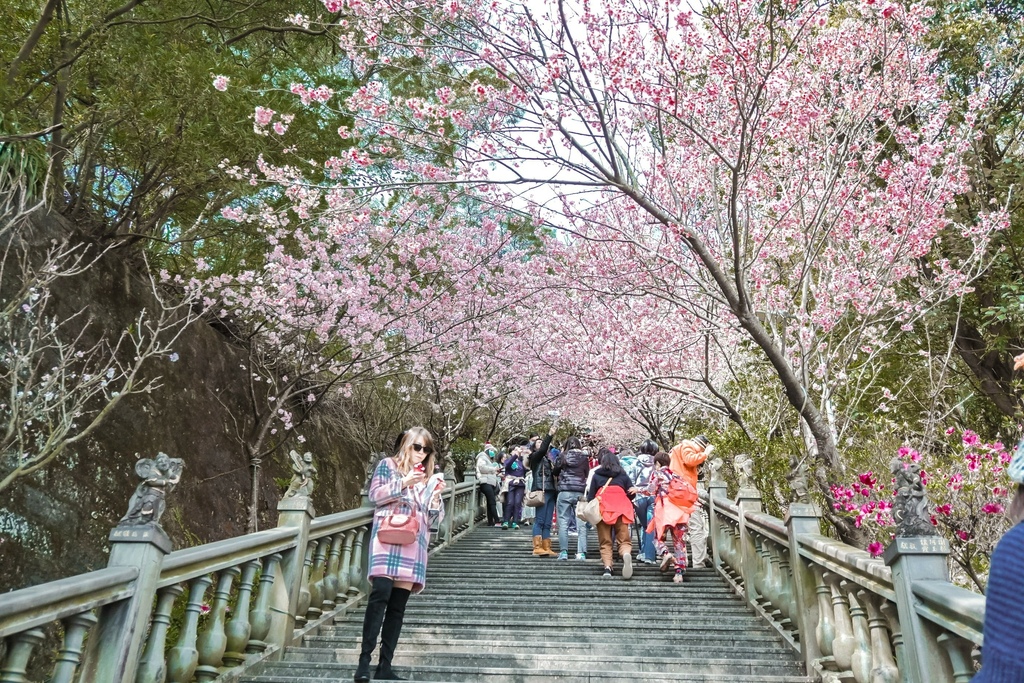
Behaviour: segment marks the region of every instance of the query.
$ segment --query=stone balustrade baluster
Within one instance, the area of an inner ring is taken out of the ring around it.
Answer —
[[[845,580],[840,583],[841,589],[846,597],[849,605],[855,645],[851,657],[851,663],[850,667],[857,683],[870,683],[872,667],[872,655],[871,640],[865,611],[856,597],[859,586],[851,582]]]
[[[730,566],[736,578],[742,583],[743,578],[740,570],[742,557],[740,547],[740,533],[738,525],[730,523],[729,530],[731,554]]]
[[[353,553],[353,545],[356,534],[356,530],[351,530],[345,533],[342,558],[338,572],[338,601],[343,600],[348,595],[351,584],[351,569]]]
[[[777,621],[782,622],[786,621],[786,608],[783,603],[783,584],[780,565],[778,546],[775,542],[769,539],[765,539],[765,544],[767,548],[767,561],[770,568],[769,578],[770,582],[767,588],[772,605],[774,609],[773,616]]]
[[[309,541],[306,545],[299,585],[298,598],[295,614],[295,626],[300,627],[306,624],[307,620],[306,616],[311,602],[310,579],[313,561],[313,556],[316,545],[316,541]]]
[[[974,667],[971,653],[973,649],[973,643],[961,637],[951,633],[944,633],[938,636],[937,641],[943,648],[949,658],[953,674],[953,683],[968,683],[974,674]]]
[[[848,600],[840,585],[842,578],[830,572],[826,572],[823,576],[831,591],[834,619],[836,634],[832,644],[833,656],[839,671],[851,670],[853,654],[856,647],[856,638],[853,631],[853,627]]]
[[[219,674],[219,669],[223,664],[223,657],[227,647],[226,624],[226,613],[231,593],[231,588],[234,578],[240,575],[240,570],[236,567],[230,567],[219,572],[217,583],[207,625],[197,640],[198,660],[199,664],[195,674],[197,680],[204,683],[216,679]]]
[[[882,605],[887,602],[885,598],[867,590],[860,590],[857,594],[858,601],[863,605],[867,612],[867,617],[871,638],[872,666],[870,679],[871,683],[899,683],[900,679],[899,671],[893,655],[886,618],[882,611]]]
[[[273,554],[263,560],[263,567],[259,581],[259,589],[256,602],[249,614],[250,634],[246,650],[246,654],[258,654],[263,652],[267,646],[266,640],[270,632],[273,620],[270,607],[273,594],[275,578],[280,571],[280,565],[283,557],[279,554]]]
[[[191,581],[183,622],[177,644],[169,651],[167,659],[167,679],[169,683],[190,683],[197,667],[199,654],[196,646],[198,634],[198,622],[204,603],[204,597],[207,589],[213,583],[210,575],[204,575]]]
[[[349,594],[356,594],[360,592],[363,581],[362,557],[363,551],[364,539],[368,529],[365,527],[361,527],[356,534],[349,577]]]
[[[731,549],[730,545],[731,541],[729,522],[719,513],[717,513],[718,526],[719,560],[724,570],[728,570],[732,566],[731,557]]]
[[[159,589],[150,629],[143,656],[137,670],[136,683],[163,683],[166,679],[167,666],[165,659],[166,638],[170,624],[174,603],[183,592],[182,586],[176,584]]]
[[[895,654],[896,664],[901,680],[903,679],[903,667],[907,659],[904,640],[897,606],[892,602],[888,600],[883,600],[879,610],[886,618],[892,638],[892,646]]]
[[[767,560],[766,539],[755,533],[751,533],[750,537],[753,543],[755,563],[755,569],[751,582],[756,596],[755,601],[760,604],[770,615],[772,611],[771,600],[766,591],[770,584],[770,564]]]
[[[731,520],[724,520],[722,525],[723,541],[723,559],[728,570],[735,572],[738,565],[736,554],[737,546],[737,542],[736,529]]]
[[[27,676],[27,669],[34,650],[43,642],[44,634],[41,629],[31,629],[14,634],[9,637],[7,654],[0,671],[0,683],[29,683]]]
[[[250,639],[251,629],[250,603],[256,575],[260,568],[260,563],[254,560],[246,563],[242,569],[237,598],[232,618],[228,622],[225,628],[225,633],[227,640],[223,660],[224,664],[229,667],[234,667],[243,663],[245,659],[245,651]]]
[[[84,641],[87,634],[98,621],[95,615],[90,611],[82,613],[65,618],[62,622],[64,629],[64,635],[61,648],[58,653],[54,670],[49,683],[72,683],[81,661]]]
[[[778,571],[780,579],[779,607],[785,618],[791,622],[793,627],[797,626],[797,619],[798,609],[796,605],[796,600],[788,548],[776,544],[776,551],[778,559]]]
[[[824,570],[820,565],[812,564],[811,568],[815,581],[815,590],[818,606],[819,618],[815,630],[815,636],[818,647],[824,657],[833,657],[833,645],[836,633],[833,608],[831,602],[831,588],[823,579]]]
[[[458,530],[462,525],[463,521],[462,508],[462,501],[463,497],[461,493],[452,492],[452,507],[453,513],[452,517],[451,536],[454,537]]]
[[[341,552],[341,545],[343,541],[343,534],[339,533],[334,535],[330,539],[330,547],[323,585],[323,605],[322,609],[326,612],[335,610],[336,605],[336,600],[339,588],[339,580],[338,575]]]
[[[310,604],[307,613],[307,621],[315,621],[321,616],[324,596],[323,590],[326,567],[327,555],[329,547],[329,538],[324,538],[313,542],[315,549],[313,563],[309,580]]]

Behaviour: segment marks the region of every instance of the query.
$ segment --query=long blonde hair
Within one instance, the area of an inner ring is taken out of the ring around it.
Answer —
[[[424,460],[425,473],[428,477],[433,474],[436,452],[431,434],[423,427],[418,426],[407,429],[401,436],[394,459],[401,474],[406,475],[413,467],[413,445],[418,441],[431,450],[430,454]]]

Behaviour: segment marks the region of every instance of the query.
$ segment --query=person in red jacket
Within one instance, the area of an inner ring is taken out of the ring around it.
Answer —
[[[675,567],[674,583],[682,583],[688,560],[685,540],[691,515],[697,502],[697,490],[698,468],[706,459],[713,449],[705,436],[701,435],[690,440],[686,440],[674,447],[669,454],[669,465],[655,470],[647,487],[647,492],[655,497],[655,513],[648,530],[654,532],[657,551],[664,556],[660,568],[665,572],[674,561]],[[674,549],[670,553],[663,540],[666,529],[670,532]]]
[[[629,526],[635,519],[632,499],[636,491],[628,475],[621,466],[618,456],[609,448],[602,448],[599,454],[600,467],[594,470],[586,500],[600,499],[600,509],[602,518],[597,525],[600,553],[604,570],[603,577],[608,578],[612,577],[613,555],[613,536],[618,545],[618,550],[623,562],[622,576],[626,581],[632,577],[633,571]]]

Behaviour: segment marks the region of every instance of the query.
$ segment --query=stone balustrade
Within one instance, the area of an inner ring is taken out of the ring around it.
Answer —
[[[308,497],[297,496],[281,500],[277,528],[173,552],[159,525],[131,531],[118,527],[111,534],[110,565],[104,569],[0,595],[0,683],[26,683],[33,658],[40,656],[45,633],[56,629],[61,642],[49,681],[56,683],[183,683],[234,679],[247,667],[267,657],[280,657],[284,648],[339,612],[357,606],[369,590],[366,575],[373,510],[370,505],[317,518]],[[483,513],[474,476],[459,485],[452,480],[443,495],[447,513],[432,551],[451,544],[471,529]]]
[[[782,636],[802,652],[808,672],[826,682],[851,681],[858,683],[968,683],[975,671],[976,653],[982,642],[984,597],[950,583],[947,564],[948,544],[939,537],[897,538],[881,558],[821,535],[820,512],[811,504],[792,503],[785,521],[763,513],[757,491],[743,488],[735,501],[727,499],[721,482],[700,495],[709,510],[711,557],[716,567],[755,612],[771,622]]]

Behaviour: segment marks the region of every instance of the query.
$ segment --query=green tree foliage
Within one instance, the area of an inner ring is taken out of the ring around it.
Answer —
[[[1021,385],[1012,378],[1012,356],[1024,351],[1024,187],[1024,4],[1018,0],[968,0],[961,2],[934,2],[936,14],[930,39],[941,54],[943,66],[960,112],[975,106],[971,99],[985,92],[989,98],[978,132],[979,137],[970,161],[972,170],[972,191],[958,199],[956,210],[969,220],[996,205],[1008,207],[1010,226],[993,240],[989,248],[992,266],[975,284],[975,292],[961,300],[950,302],[944,309],[938,323],[953,340],[956,350],[970,371],[964,378],[972,380],[976,391],[988,398],[1003,417],[1019,418],[1024,407]],[[951,240],[946,247],[951,256],[968,247]]]
[[[282,145],[272,136],[254,136],[250,122],[255,101],[289,112],[296,100],[287,90],[291,82],[326,85],[344,96],[355,80],[327,25],[307,27],[284,20],[301,12],[315,20],[325,9],[314,0],[226,0],[176,2],[51,0],[13,0],[0,6],[0,64],[3,68],[0,110],[7,113],[0,134],[23,143],[45,144],[53,175],[52,192],[56,205],[88,235],[107,241],[165,243],[162,252],[183,269],[199,245],[215,243],[229,263],[258,257],[263,245],[217,216],[220,207],[253,190],[244,180],[230,179],[218,168],[223,159],[245,167],[263,155],[271,161],[283,161]],[[288,134],[305,147],[339,148],[343,143],[334,130],[326,130],[315,116],[297,117]],[[230,77],[229,89],[220,93],[211,85],[214,74]]]

